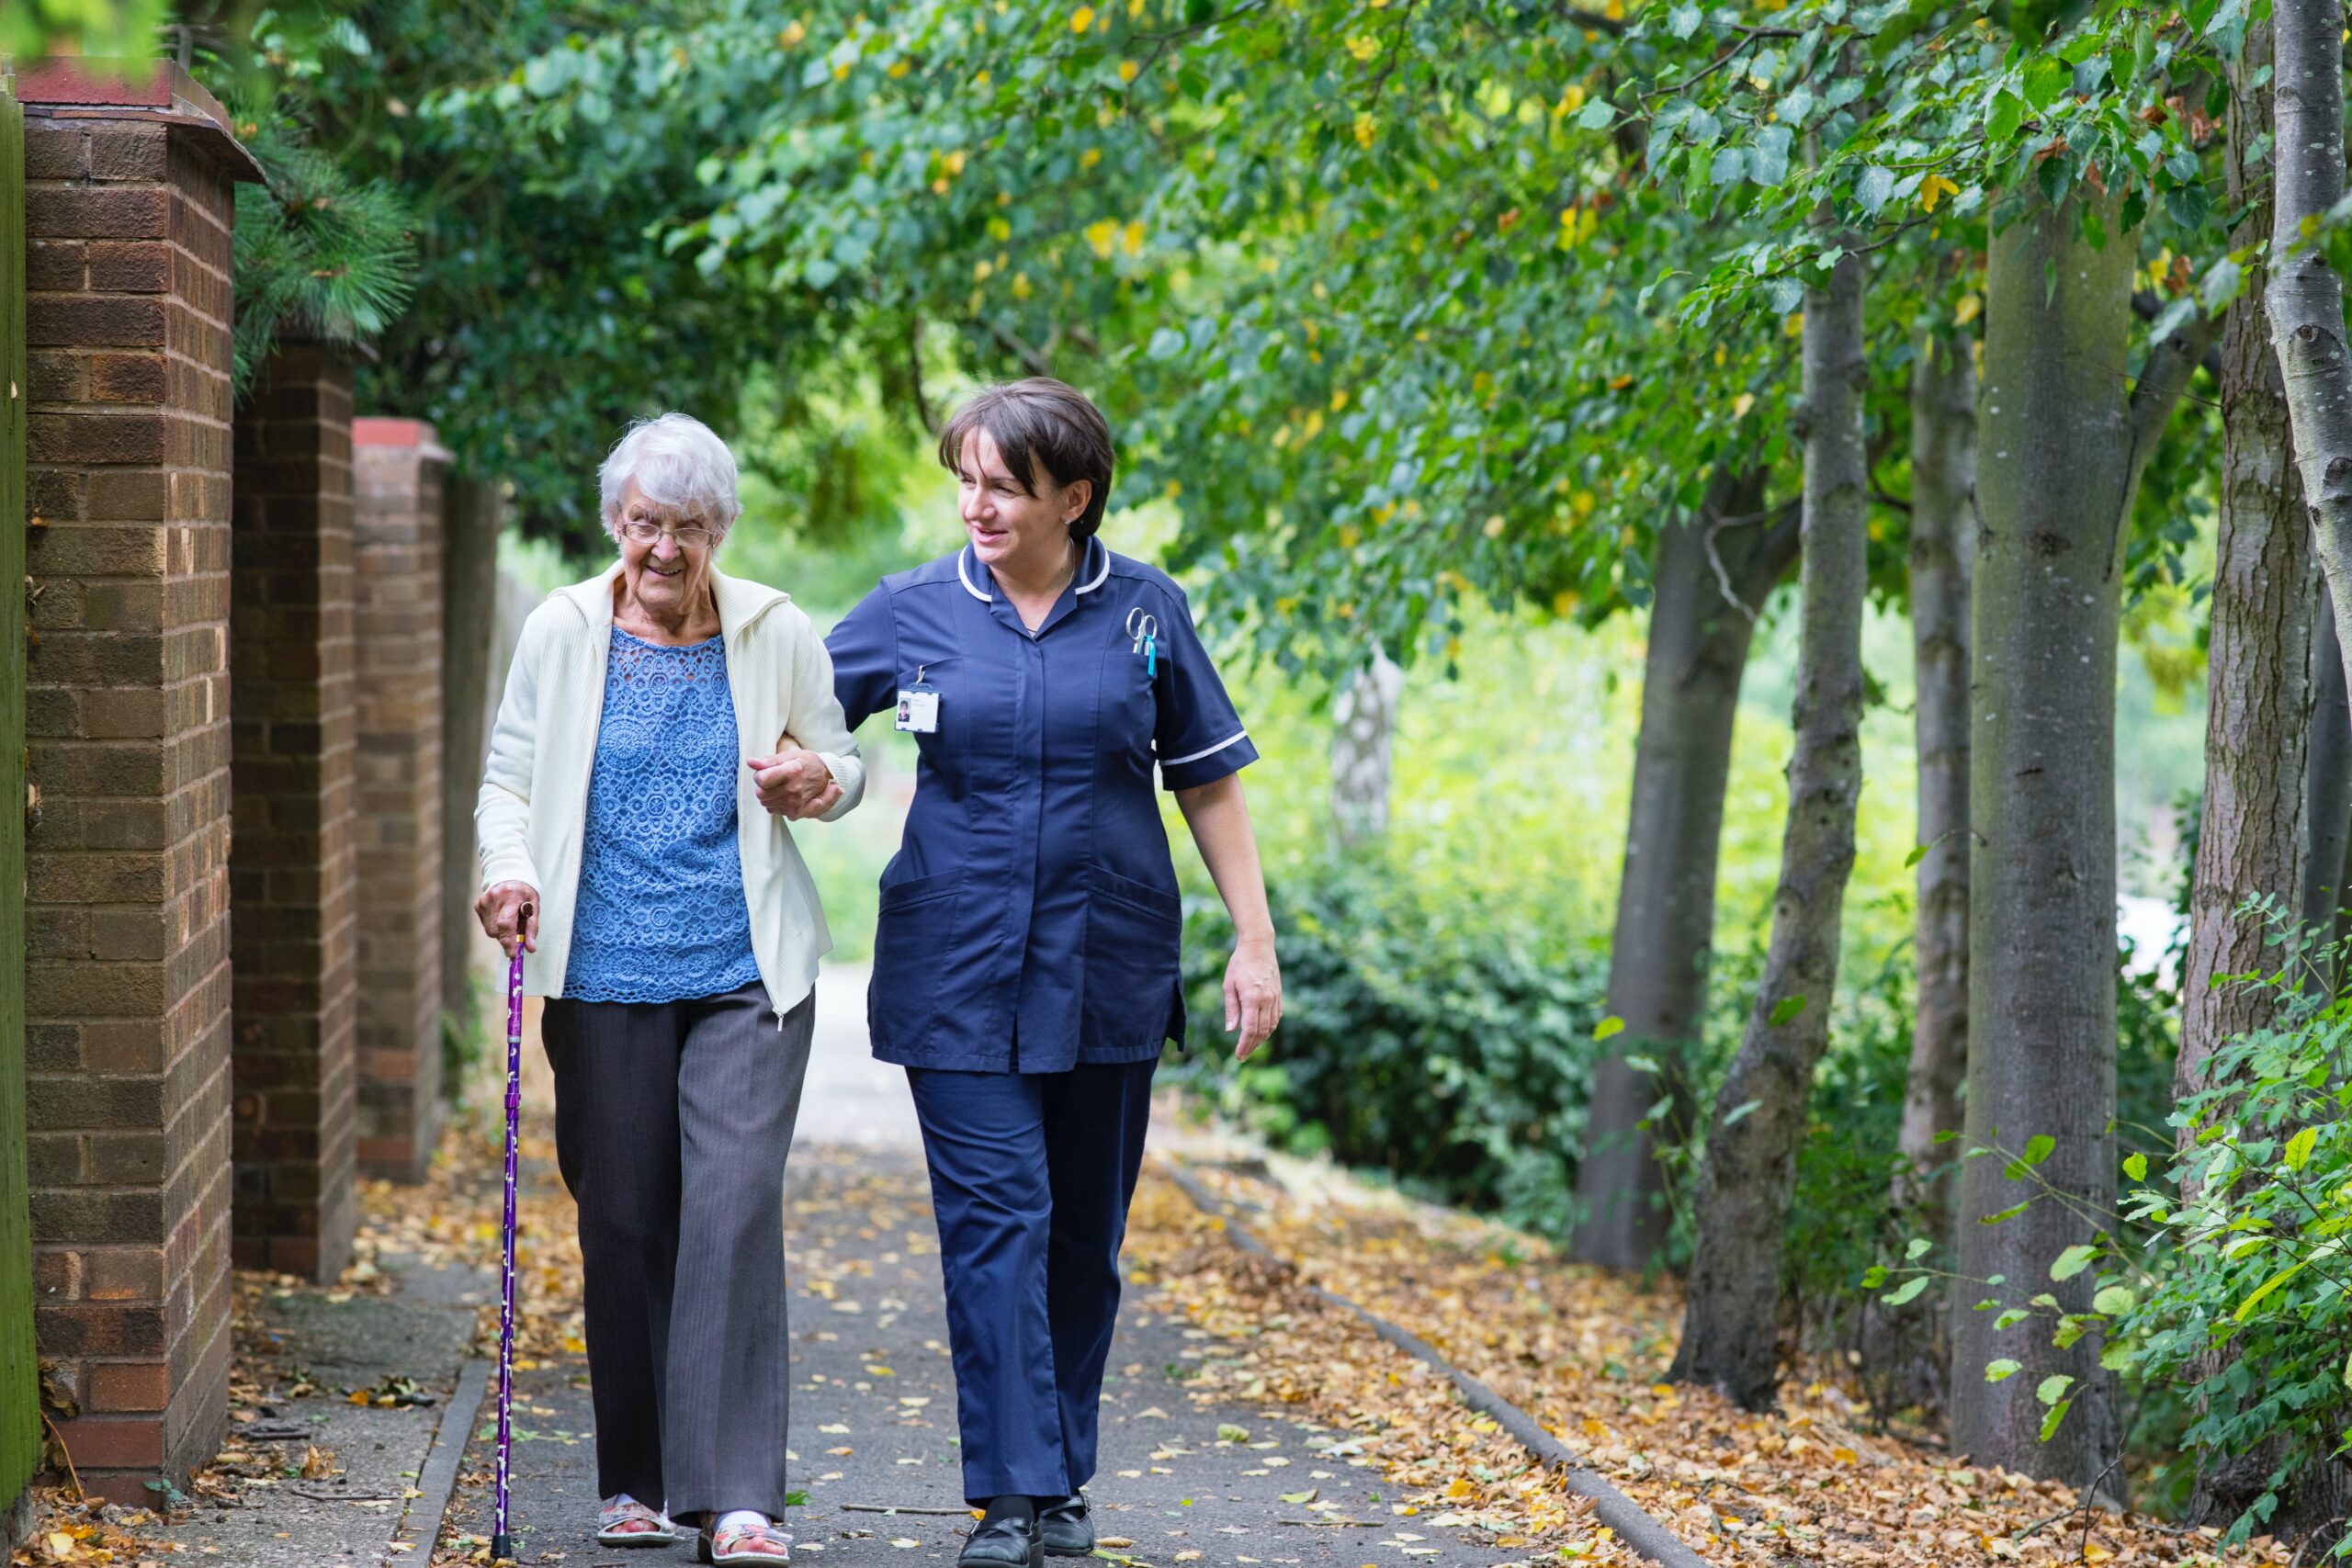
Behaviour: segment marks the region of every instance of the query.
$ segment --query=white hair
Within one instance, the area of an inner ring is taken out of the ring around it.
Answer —
[[[604,460],[600,472],[602,514],[606,532],[618,542],[617,522],[624,492],[632,479],[648,502],[697,517],[723,537],[741,511],[738,494],[738,466],[727,445],[706,424],[685,413],[673,412],[634,423]]]

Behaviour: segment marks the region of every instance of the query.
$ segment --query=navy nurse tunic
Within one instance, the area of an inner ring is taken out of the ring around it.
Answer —
[[[899,1066],[949,1070],[1042,1072],[1149,1059],[1182,1034],[1179,892],[1152,779],[1175,791],[1225,778],[1259,756],[1193,629],[1184,592],[1164,573],[1089,539],[1077,575],[1034,635],[969,548],[884,580],[827,637],[839,696],[852,729],[922,681],[938,693],[936,731],[920,734],[918,783],[901,848],[883,874],[869,1012],[874,1055]],[[1157,632],[1149,658],[1136,643],[1146,616]]]

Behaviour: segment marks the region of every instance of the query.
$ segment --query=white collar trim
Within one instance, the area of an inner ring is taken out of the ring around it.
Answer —
[[[971,547],[967,545],[957,556],[957,571],[959,580],[966,590],[977,599],[984,603],[992,603],[992,595],[975,585],[967,570],[967,561]]]
[[[1100,567],[1091,580],[1075,588],[1074,592],[1080,595],[1098,590],[1109,577],[1112,561],[1107,547],[1102,546],[1098,538],[1091,538],[1086,542],[1089,555],[1100,550]],[[977,586],[968,573],[967,563],[970,557],[970,548],[968,545],[957,554],[957,574],[962,586],[974,597],[983,603],[992,603],[993,595]]]
[[[1090,552],[1099,549],[1101,553],[1101,567],[1091,581],[1075,589],[1075,593],[1081,595],[1097,590],[1107,580],[1111,567],[1110,551],[1101,545],[1098,537],[1090,537],[1087,543],[1087,548]]]

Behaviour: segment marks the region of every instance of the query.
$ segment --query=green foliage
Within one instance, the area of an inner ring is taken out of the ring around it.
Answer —
[[[144,59],[152,54],[157,32],[173,10],[166,0],[15,0],[0,9],[0,54],[25,60],[51,54],[69,53],[101,59]]]
[[[236,312],[232,387],[240,399],[250,389],[277,337],[289,334],[348,346],[371,342],[399,318],[413,292],[417,260],[406,200],[382,180],[356,180],[327,152],[310,143],[303,128],[276,102],[245,106],[236,113],[239,137],[262,168],[267,182],[238,186],[234,229]]]
[[[1187,941],[1193,1078],[1283,1145],[1380,1169],[1417,1192],[1498,1211],[1513,1223],[1555,1236],[1567,1230],[1605,976],[1603,958],[1591,947],[1554,937],[1521,906],[1452,888],[1434,889],[1377,855],[1326,858],[1273,889],[1276,924],[1283,933],[1285,1003],[1280,1050],[1232,1070],[1222,1022],[1221,980],[1232,936],[1221,906],[1196,902]]]

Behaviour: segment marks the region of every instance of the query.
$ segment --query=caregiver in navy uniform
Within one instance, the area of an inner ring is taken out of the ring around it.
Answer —
[[[915,736],[922,759],[902,847],[883,875],[868,1019],[876,1056],[906,1066],[925,1143],[943,1254],[967,1498],[984,1512],[958,1562],[1031,1565],[1094,1550],[1082,1488],[1095,1470],[1097,1405],[1119,1297],[1117,1259],[1145,1138],[1150,1082],[1165,1042],[1182,1038],[1179,895],[1152,775],[1174,794],[1238,933],[1225,983],[1226,1026],[1246,1058],[1280,1021],[1281,984],[1260,863],[1238,771],[1258,756],[1194,631],[1183,592],[1162,571],[1110,552],[1097,536],[1114,464],[1109,428],[1091,401],[1060,381],[1035,378],[985,389],[962,407],[942,434],[940,459],[956,476],[967,543],[954,555],[884,580],[827,638],[848,726],[885,709]]]

